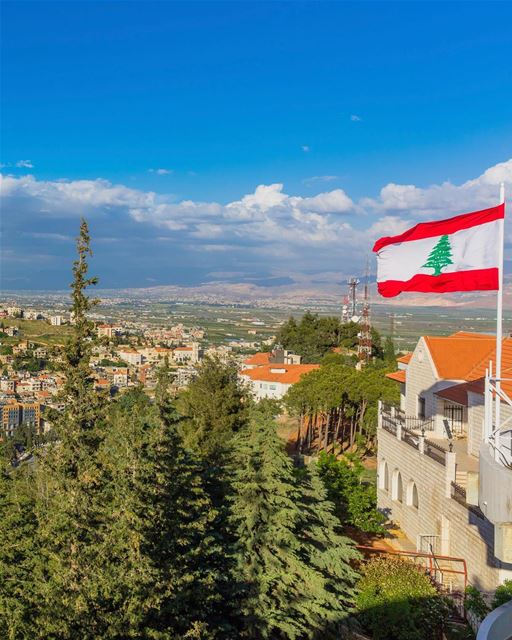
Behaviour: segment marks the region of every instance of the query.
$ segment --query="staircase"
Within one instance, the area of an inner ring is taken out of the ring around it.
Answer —
[[[465,489],[467,488],[467,471],[460,471],[456,470],[456,476],[455,481],[459,486]]]

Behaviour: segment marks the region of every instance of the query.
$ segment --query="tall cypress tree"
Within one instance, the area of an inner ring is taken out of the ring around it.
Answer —
[[[252,422],[236,436],[232,470],[231,522],[235,539],[235,555],[238,562],[233,576],[239,587],[240,637],[266,639],[325,638],[339,630],[351,607],[355,574],[349,564],[357,555],[349,540],[340,535],[337,521],[318,478],[307,473],[302,478],[295,471],[271,418],[257,413]]]
[[[88,257],[91,253],[87,223],[82,219],[77,244],[77,256],[73,268],[72,296],[73,334],[62,352],[63,367],[65,382],[59,398],[64,410],[51,414],[52,430],[56,440],[39,453],[36,466],[38,485],[37,490],[38,540],[44,552],[44,560],[34,576],[40,600],[40,604],[34,637],[81,638],[99,638],[104,630],[97,611],[102,591],[102,559],[100,555],[105,492],[108,483],[98,452],[105,433],[106,399],[94,391],[89,362],[94,339],[94,325],[86,316],[97,302],[87,296],[87,287],[96,284],[97,279],[88,276]]]

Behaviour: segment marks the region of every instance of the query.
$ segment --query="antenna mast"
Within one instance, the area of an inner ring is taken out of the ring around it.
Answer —
[[[361,329],[359,334],[358,349],[358,355],[360,366],[363,366],[370,361],[372,353],[372,338],[371,333],[370,310],[369,281],[369,261],[367,261],[364,290],[364,296],[361,321]]]

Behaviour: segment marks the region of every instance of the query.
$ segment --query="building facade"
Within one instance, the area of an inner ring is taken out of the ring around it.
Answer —
[[[378,429],[378,505],[400,528],[419,551],[437,555],[461,558],[466,561],[469,581],[482,590],[491,592],[506,579],[512,579],[512,452],[498,461],[490,440],[485,438],[484,401],[486,369],[494,356],[496,344],[492,336],[460,332],[448,337],[421,337],[413,353],[399,359],[397,371],[388,375],[400,385],[400,407],[380,406]],[[512,377],[512,338],[503,341],[503,370],[505,376]],[[505,402],[501,402],[502,418],[512,417],[512,407]],[[502,434],[503,442],[511,442],[512,433],[505,428]],[[457,577],[446,575],[445,581],[457,581]]]

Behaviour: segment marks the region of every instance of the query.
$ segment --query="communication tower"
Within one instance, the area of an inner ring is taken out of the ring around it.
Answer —
[[[349,304],[350,300],[348,294],[343,297],[342,309],[341,314],[341,323],[344,324],[348,323],[350,319],[349,308]]]
[[[360,322],[361,328],[358,337],[358,356],[360,365],[363,366],[370,361],[372,353],[372,338],[371,333],[370,310],[369,283],[369,265],[367,267],[364,289],[364,297],[362,309],[362,314]]]
[[[349,321],[353,321],[357,322],[359,319],[357,315],[357,288],[360,282],[357,278],[352,277],[348,281],[348,297]]]

